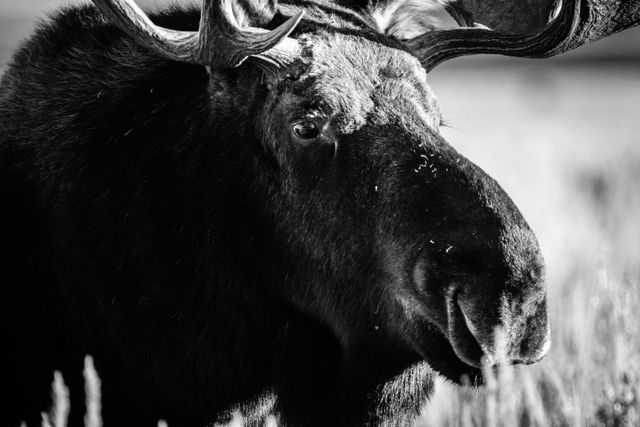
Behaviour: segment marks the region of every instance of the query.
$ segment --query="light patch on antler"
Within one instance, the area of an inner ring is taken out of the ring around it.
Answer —
[[[449,12],[453,10],[452,2],[445,0],[390,0],[385,2],[378,3],[370,7],[369,12],[373,27],[380,33],[391,36],[401,40],[406,40],[430,31],[462,27],[458,20]]]

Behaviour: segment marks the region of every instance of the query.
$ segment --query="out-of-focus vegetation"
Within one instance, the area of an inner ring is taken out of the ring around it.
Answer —
[[[549,357],[535,366],[502,371],[487,389],[472,390],[439,383],[436,394],[423,413],[422,426],[639,426],[640,418],[640,30],[633,30],[554,60],[501,60],[482,58],[459,59],[438,67],[430,76],[431,83],[440,100],[449,128],[442,130],[448,141],[498,180],[516,202],[538,236],[546,259],[553,344]],[[34,18],[64,1],[58,0],[0,1],[0,71],[16,45],[33,27]],[[146,5],[166,2],[140,1]]]

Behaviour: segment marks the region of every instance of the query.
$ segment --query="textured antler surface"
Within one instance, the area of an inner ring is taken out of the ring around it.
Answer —
[[[544,28],[550,20],[550,12],[558,1],[554,0],[495,0],[491,1],[483,0],[457,0],[457,3],[465,10],[471,13],[473,21],[505,34],[519,34],[537,32]]]
[[[640,24],[640,1],[636,0],[623,0],[619,1],[601,0],[582,0],[582,10],[576,11],[581,13],[580,19],[574,15],[575,26],[568,37],[554,50],[550,52],[553,55],[576,48],[583,44],[603,38],[623,30]]]
[[[260,64],[271,64],[272,68],[281,66],[295,57],[299,49],[297,42],[287,37],[302,18],[302,12],[294,16],[272,31],[251,27],[242,28],[237,22],[231,0],[203,0],[199,32],[176,31],[156,26],[132,0],[93,0],[94,4],[114,23],[136,40],[163,56],[173,60],[214,67],[235,67],[248,58],[255,55]]]
[[[576,48],[586,43],[600,39],[640,23],[640,0],[565,0],[556,19],[539,33],[520,35],[510,35],[486,29],[474,28],[467,28],[438,31],[424,34],[406,42],[409,49],[419,58],[428,71],[445,60],[460,56],[474,54],[500,54],[510,56],[538,58],[553,56]]]

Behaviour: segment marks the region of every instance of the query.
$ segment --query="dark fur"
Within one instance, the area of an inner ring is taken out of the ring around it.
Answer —
[[[379,110],[362,110],[364,118],[387,123],[353,130],[357,111],[349,94],[317,92],[324,87],[340,87],[340,80],[360,77],[336,74],[266,85],[260,72],[246,64],[234,70],[215,71],[211,80],[204,68],[167,61],[139,46],[90,8],[68,9],[39,30],[16,54],[0,85],[0,188],[2,200],[2,338],[12,426],[22,419],[34,426],[49,403],[48,391],[54,369],[62,372],[72,392],[72,424],[79,424],[83,413],[82,358],[91,353],[102,378],[105,425],[149,425],[162,417],[172,425],[202,425],[214,421],[235,405],[265,397],[267,409],[293,425],[353,425],[384,420],[407,423],[432,390],[433,368],[456,381],[463,373],[479,380],[478,371],[459,360],[438,325],[444,315],[439,300],[453,278],[476,283],[478,317],[491,326],[497,320],[496,295],[508,294],[516,300],[543,295],[538,280],[526,280],[529,264],[540,264],[537,246],[519,213],[495,182],[445,144],[426,123],[399,100],[408,90],[370,86]],[[285,122],[277,122],[278,111],[290,111],[278,102],[313,89],[323,108],[339,112],[340,149],[333,162],[327,145],[304,151],[290,145]],[[299,28],[331,43],[330,31],[344,32],[345,59],[358,62],[358,51],[374,44],[400,61],[406,55],[394,42],[358,26],[362,22],[348,10],[309,4],[318,10],[316,21],[336,13],[339,30],[310,19]],[[198,13],[175,11],[154,19],[169,28],[195,29]],[[411,269],[418,257],[429,258],[428,289],[411,289]],[[414,304],[426,300],[410,320],[394,299],[398,295]],[[441,178],[422,171],[421,156],[428,156],[441,172]],[[454,258],[443,256],[447,244],[457,247]],[[410,89],[412,97],[428,99],[430,94]],[[527,235],[508,240],[516,227]]]

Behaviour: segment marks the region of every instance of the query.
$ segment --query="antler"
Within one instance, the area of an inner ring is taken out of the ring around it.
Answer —
[[[564,0],[557,17],[541,32],[523,35],[508,35],[481,28],[463,28],[430,32],[406,41],[406,45],[421,61],[427,72],[443,61],[460,56],[474,54],[498,54],[510,56],[537,58],[550,57],[576,48],[586,43],[597,40],[625,29],[640,24],[640,0]]]
[[[234,14],[231,0],[203,0],[199,30],[195,32],[170,30],[153,24],[133,0],[93,0],[94,4],[114,23],[136,40],[163,56],[173,60],[213,67],[236,67],[249,57],[257,61],[263,68],[277,68],[289,63],[299,52],[300,47],[296,41],[288,36],[300,21],[303,11],[297,14],[272,31],[251,27],[241,28]]]

